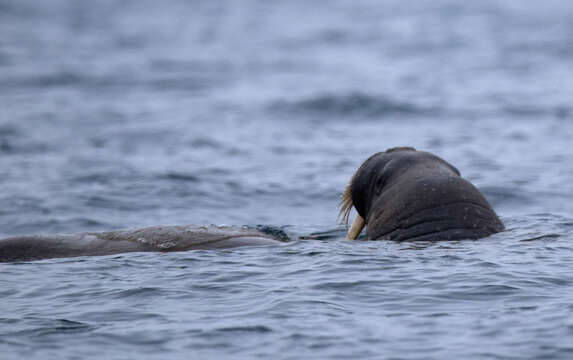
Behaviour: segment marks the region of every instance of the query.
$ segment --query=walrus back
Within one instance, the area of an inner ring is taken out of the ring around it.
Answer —
[[[112,242],[106,241],[90,234],[79,234],[77,235],[32,236],[19,236],[0,240],[0,262],[12,262],[37,260],[51,258],[74,257],[92,255],[109,255],[118,253],[138,251],[150,251],[150,248],[141,244],[125,241],[116,241]]]
[[[156,226],[131,230],[125,230],[45,236],[20,236],[0,240],[0,262],[12,262],[67,257],[111,255],[130,252],[148,252],[152,251],[163,252],[208,249],[218,249],[242,246],[253,246],[276,245],[282,243],[281,239],[253,228],[241,227],[222,227],[210,225],[206,226],[184,225],[186,226]]]

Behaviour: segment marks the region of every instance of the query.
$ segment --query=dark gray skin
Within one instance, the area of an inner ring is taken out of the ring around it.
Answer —
[[[475,239],[482,238],[504,230],[504,226],[482,193],[468,181],[462,178],[456,168],[435,155],[410,148],[404,147],[390,149],[385,152],[375,154],[365,161],[355,174],[343,199],[343,208],[341,212],[348,216],[349,208],[353,205],[366,224],[365,238],[372,240],[386,239],[398,241],[411,240],[431,241],[444,240]]]
[[[216,249],[249,246],[276,245],[282,243],[282,240],[254,229],[229,227],[186,225],[188,226],[157,226],[133,230],[46,236],[19,236],[0,240],[0,262],[12,262],[67,257],[109,255],[130,252],[166,252],[205,249]]]

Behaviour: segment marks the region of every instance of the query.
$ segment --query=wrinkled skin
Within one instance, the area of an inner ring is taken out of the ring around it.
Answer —
[[[355,207],[359,215],[354,222],[358,224],[361,216],[366,227],[365,238],[372,240],[386,239],[399,241],[408,240],[434,241],[439,240],[474,239],[482,238],[503,230],[504,226],[481,192],[468,181],[462,178],[456,168],[435,155],[410,148],[395,148],[375,154],[365,161],[354,175],[344,196],[342,213],[347,216],[351,206]],[[348,239],[356,238],[361,229],[361,223],[353,227],[349,233]]]
[[[274,245],[282,243],[280,239],[254,229],[233,227],[201,226],[188,225],[184,226],[157,226],[133,230],[46,236],[19,236],[0,240],[0,262],[6,262],[25,261],[52,258],[104,255],[109,255],[130,252],[145,252],[156,251],[165,252],[189,250],[230,248],[241,246],[251,246]]]

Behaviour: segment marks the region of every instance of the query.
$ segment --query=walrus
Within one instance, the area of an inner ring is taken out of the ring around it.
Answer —
[[[0,262],[7,262],[26,261],[53,258],[87,256],[110,255],[131,252],[166,252],[205,249],[218,249],[245,246],[277,245],[285,241],[284,237],[272,232],[249,227],[183,225],[185,226],[155,226],[132,230],[126,230],[103,232],[94,232],[64,235],[47,235],[19,236],[0,240]]]
[[[374,240],[386,239],[399,241],[408,240],[449,240],[482,238],[503,230],[503,225],[483,195],[468,181],[462,178],[457,169],[437,156],[408,147],[399,147],[375,154],[366,160],[354,174],[342,196],[340,215],[346,223],[353,206],[358,214],[347,234],[347,239],[356,239],[366,225],[365,239]],[[181,226],[155,226],[142,229],[84,233],[65,235],[49,235],[19,236],[0,240],[0,262],[10,262],[65,257],[108,255],[130,252],[143,252],[156,251],[165,252],[204,249],[217,249],[245,246],[277,245],[289,240],[283,236],[256,228],[185,225]]]
[[[396,147],[370,156],[355,172],[342,196],[339,216],[347,225],[351,209],[355,207],[357,214],[345,238],[355,240],[365,226],[364,240],[393,240],[397,241],[416,240],[427,241],[473,239],[482,238],[504,230],[504,226],[482,193],[466,179],[462,178],[458,169],[436,155],[409,147]]]

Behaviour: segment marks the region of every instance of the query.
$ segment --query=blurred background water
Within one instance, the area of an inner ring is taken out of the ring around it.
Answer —
[[[0,265],[0,348],[3,359],[142,358],[319,358],[472,359],[571,358],[573,351],[573,149],[573,3],[566,1],[525,2],[516,0],[452,1],[260,1],[0,0],[0,232],[1,236],[99,231],[162,224],[270,225],[286,231],[294,241],[284,246],[165,254],[133,254]],[[483,240],[433,244],[341,241],[344,230],[336,225],[338,198],[354,170],[372,153],[405,144],[443,156],[483,191],[506,225],[507,231]],[[322,240],[296,240],[299,236],[326,230]]]

